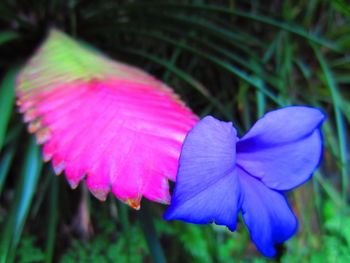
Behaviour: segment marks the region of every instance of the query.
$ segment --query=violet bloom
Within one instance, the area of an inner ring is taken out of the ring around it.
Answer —
[[[170,205],[164,216],[165,219],[176,219],[198,224],[214,223],[227,226],[231,231],[235,231],[238,212],[242,211],[243,219],[249,230],[252,240],[260,251],[266,256],[271,257],[275,255],[274,245],[286,241],[297,231],[297,219],[287,202],[283,192],[295,188],[309,179],[319,163],[322,155],[322,139],[320,127],[325,117],[318,109],[302,106],[292,106],[269,112],[265,115],[241,138],[237,138],[237,132],[230,122],[220,121],[210,116],[205,117],[194,126],[185,139],[180,157],[176,183]]]

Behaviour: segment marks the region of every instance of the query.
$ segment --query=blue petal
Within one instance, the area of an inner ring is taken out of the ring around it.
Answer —
[[[188,134],[184,142],[179,162],[179,168],[171,204],[163,217],[166,219],[177,219],[192,223],[203,224],[214,222],[221,225],[226,225],[233,231],[236,226],[236,220],[237,214],[240,209],[240,188],[235,167],[236,135],[236,131],[231,123],[222,122],[210,116],[208,116],[198,122]]]
[[[267,186],[276,190],[288,190],[294,188],[308,180],[320,162],[320,159],[322,155],[322,139],[319,130],[315,130],[310,136],[288,144],[284,144],[261,148],[251,152],[237,152],[237,164],[248,173],[260,179]]]
[[[245,173],[242,169],[238,168],[238,174],[242,189],[243,200],[242,209],[243,219],[249,230],[252,241],[256,244],[257,248],[267,257],[273,257],[275,254],[275,250],[274,245],[285,241],[291,237],[297,230],[297,220],[282,193],[270,189],[257,179]]]
[[[322,139],[319,127],[324,119],[324,115],[319,110],[312,108],[299,106],[285,108],[267,113],[264,117],[257,122],[252,128],[237,144],[237,165],[252,175],[257,177],[269,187],[278,190],[289,190],[303,183],[310,178],[312,174],[319,164],[322,154]]]
[[[287,143],[300,139],[311,134],[316,129],[320,127],[325,118],[324,114],[319,109],[305,106],[291,106],[269,112],[256,122],[252,128],[248,131],[246,135],[241,138],[237,146],[242,151],[246,150],[250,151],[256,147],[260,147],[260,145],[268,146],[276,144]],[[259,146],[256,144],[259,143]]]

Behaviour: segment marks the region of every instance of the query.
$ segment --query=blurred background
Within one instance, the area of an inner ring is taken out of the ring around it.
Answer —
[[[349,149],[350,98],[350,5],[344,0],[307,0],[263,1],[245,0],[141,1],[35,0],[1,0],[0,7],[0,262],[141,262],[199,262],[256,262],[350,262]],[[106,202],[97,201],[81,184],[77,190],[70,190],[64,176],[53,176],[51,164],[43,164],[40,148],[28,133],[15,106],[14,80],[19,68],[25,63],[53,27],[92,45],[114,59],[140,67],[170,85],[199,117],[209,114],[221,119],[234,122],[241,135],[261,116],[269,110],[288,105],[311,105],[322,109],[327,115],[327,120],[322,127],[325,147],[322,165],[314,175],[313,179],[287,195],[299,220],[299,230],[293,238],[278,247],[278,256],[274,259],[265,258],[255,248],[244,225],[240,223],[236,232],[231,233],[224,227],[213,225],[200,226],[161,219],[166,206],[143,200],[141,211],[131,210],[111,195]]]

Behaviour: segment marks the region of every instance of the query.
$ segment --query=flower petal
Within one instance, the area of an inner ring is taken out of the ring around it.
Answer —
[[[61,32],[53,30],[47,39],[17,77],[17,94],[20,111],[25,114],[24,120],[29,123],[29,132],[36,132],[38,143],[44,144],[44,157],[46,161],[52,159],[55,171],[58,174],[64,171],[71,187],[75,188],[82,179],[86,178],[87,186],[94,195],[101,200],[105,200],[110,189],[120,199],[133,207],[138,208],[142,196],[161,203],[169,203],[168,179],[174,180],[182,143],[187,133],[197,121],[197,117],[192,113],[169,87],[141,70],[112,60],[85,48]]]
[[[233,231],[236,226],[236,220],[237,214],[240,209],[240,188],[235,169],[235,155],[236,131],[231,123],[222,122],[210,116],[207,116],[196,124],[185,139],[180,157],[176,184],[172,197],[170,206],[163,217],[166,219],[177,219],[192,223],[203,224],[214,222],[221,225],[226,225]]]
[[[243,197],[242,208],[243,219],[249,230],[252,241],[256,244],[257,248],[266,256],[271,257],[275,256],[275,250],[274,245],[284,242],[292,236],[297,231],[297,220],[288,204],[286,199],[282,193],[270,189],[257,179],[251,176],[241,169],[237,168],[239,178],[242,188],[242,193]]]
[[[237,144],[237,164],[253,176],[257,177],[263,181],[268,187],[278,190],[289,190],[303,183],[310,178],[312,174],[319,164],[322,154],[322,139],[321,134],[318,128],[324,118],[323,114],[316,109],[306,107],[296,106],[274,111],[267,114],[255,124],[252,128]]]
[[[252,128],[242,137],[238,143],[239,151],[252,151],[255,147],[259,148],[263,145],[264,146],[293,142],[311,134],[316,129],[321,125],[324,120],[325,116],[319,109],[305,106],[291,106],[268,112],[254,124]]]

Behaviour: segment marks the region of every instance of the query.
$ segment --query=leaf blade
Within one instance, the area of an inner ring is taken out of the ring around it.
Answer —
[[[0,152],[3,145],[5,135],[10,118],[12,112],[14,100],[15,98],[15,79],[19,69],[18,67],[14,67],[9,70],[8,70],[3,79],[0,88],[0,113],[1,111],[0,118]]]
[[[35,143],[35,139],[31,139],[29,143],[25,158],[23,163],[23,167],[20,178],[17,184],[14,201],[14,205],[13,205],[8,218],[4,225],[3,234],[0,241],[0,253],[2,256],[0,260],[1,263],[10,263],[14,261],[16,247],[17,247],[20,240],[24,225],[26,220],[39,178],[42,165],[38,147]]]

